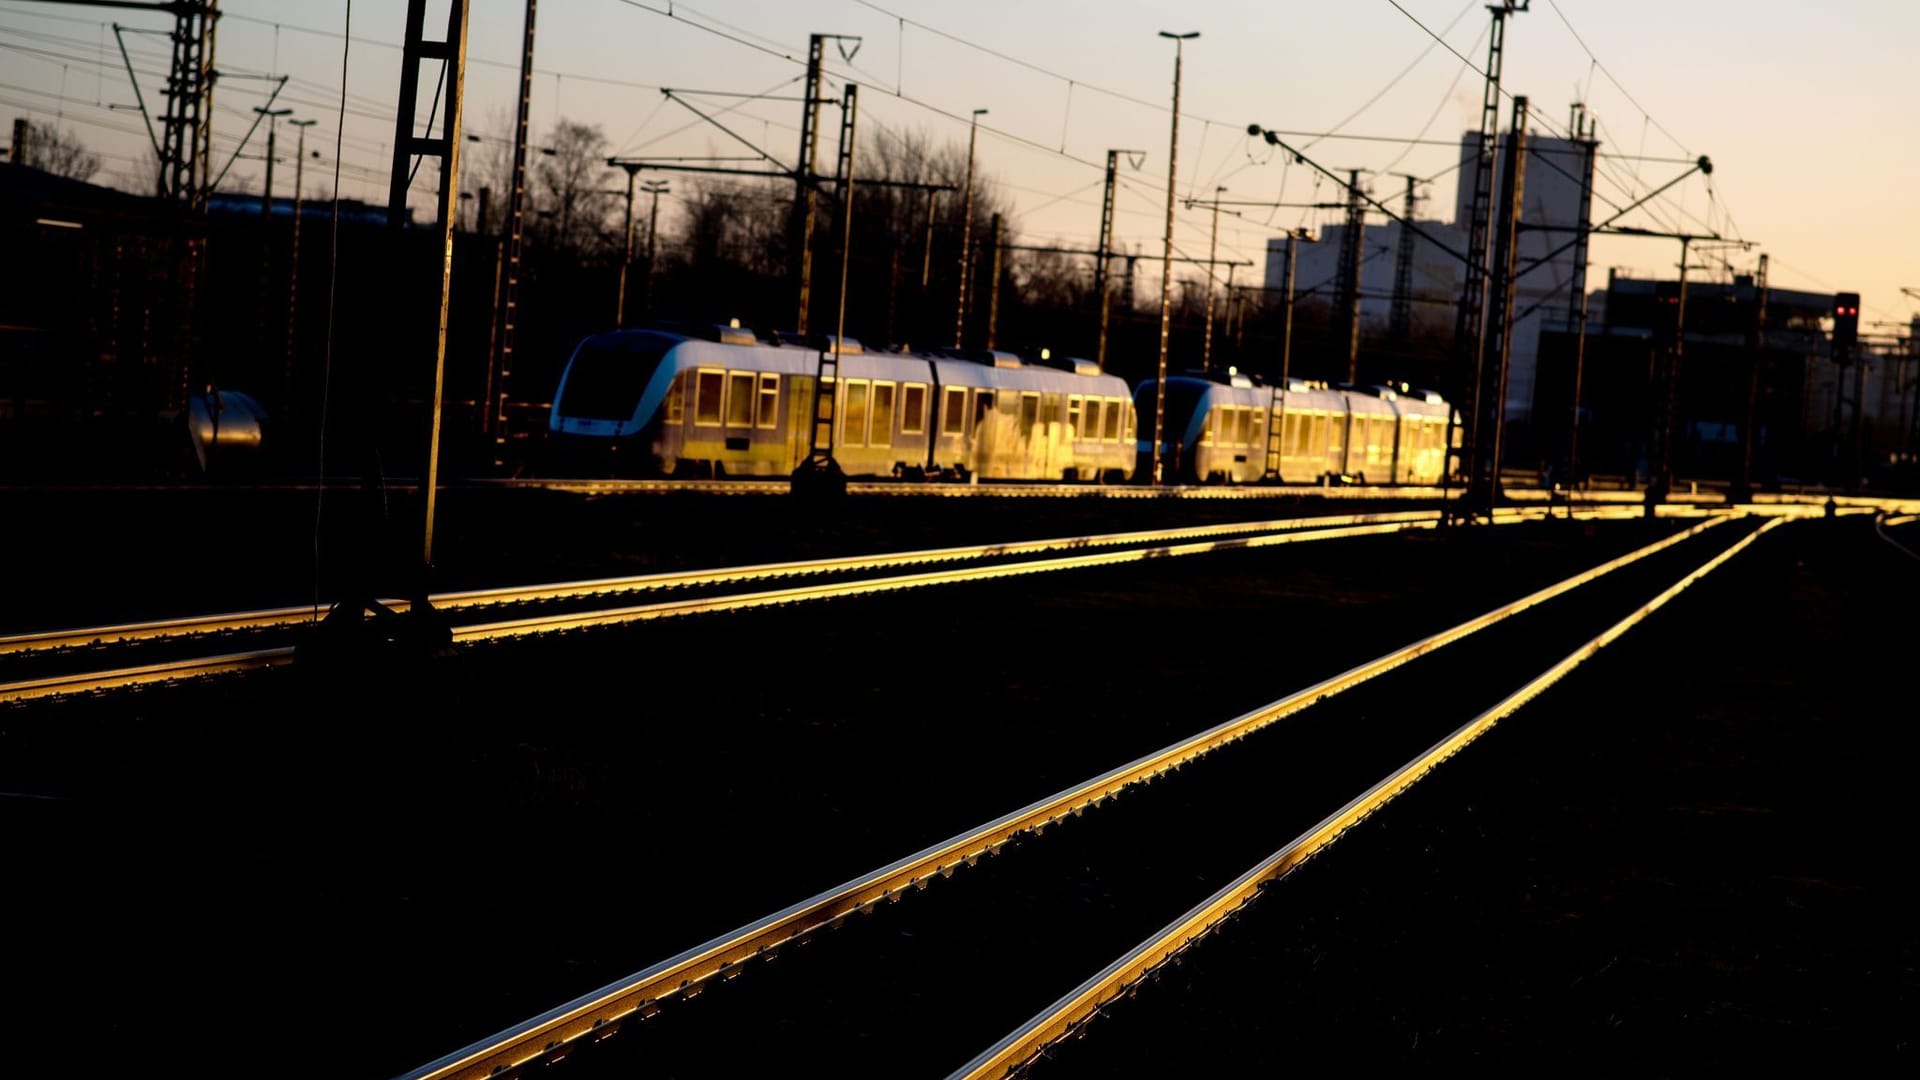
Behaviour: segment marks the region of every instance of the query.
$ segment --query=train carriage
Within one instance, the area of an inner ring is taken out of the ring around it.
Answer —
[[[1249,483],[1257,481],[1437,484],[1444,469],[1448,408],[1438,395],[1406,388],[1337,389],[1304,380],[1289,380],[1285,388],[1257,384],[1249,378],[1232,372],[1170,376],[1167,381],[1161,453],[1165,476],[1176,481],[1207,483]],[[1157,382],[1148,379],[1136,391],[1136,407],[1143,418],[1154,410]],[[1146,473],[1152,449],[1152,433],[1143,426],[1139,447],[1139,472]]]
[[[850,339],[841,343],[834,407],[835,458],[847,475],[970,477],[1024,480],[1110,480],[1124,478],[1132,460],[1132,416],[1125,383],[1083,361],[1062,361],[1059,367],[1028,365],[1009,353],[911,354],[866,351]],[[747,331],[717,326],[692,334],[653,329],[609,331],[579,342],[562,376],[548,421],[554,466],[599,475],[788,475],[809,453],[807,417],[812,406],[819,355],[814,348],[760,341]]]

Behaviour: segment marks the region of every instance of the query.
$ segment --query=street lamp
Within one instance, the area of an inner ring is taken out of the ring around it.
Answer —
[[[971,258],[971,215],[973,199],[973,183],[978,117],[988,113],[987,108],[972,109],[963,209],[962,240],[959,267],[959,282],[955,340],[955,348],[963,347],[964,328],[968,311]]]
[[[1164,246],[1164,252],[1152,462],[1152,483],[1159,486],[1163,481],[1162,441],[1164,434],[1165,390],[1170,322],[1170,300],[1174,210],[1176,194],[1178,119],[1184,42],[1198,37],[1200,32],[1178,34],[1160,30],[1159,36],[1176,42],[1176,62],[1174,74]]]

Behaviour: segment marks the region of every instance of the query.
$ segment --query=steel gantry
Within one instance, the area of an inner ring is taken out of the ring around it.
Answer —
[[[831,340],[823,343],[817,361],[812,402],[808,457],[792,474],[792,491],[803,497],[835,496],[844,491],[846,478],[834,457],[834,442],[837,419],[837,371],[844,339],[847,283],[851,243],[857,109],[857,85],[845,84],[836,172],[836,192],[841,238],[840,271],[835,332]]]
[[[1109,149],[1107,153],[1098,249],[1095,256],[1095,294],[1098,307],[1098,326],[1095,360],[1101,371],[1105,370],[1111,302],[1111,284],[1110,263],[1114,254],[1112,246],[1117,179],[1117,163],[1120,155],[1126,154],[1136,171],[1144,161],[1145,151]]]
[[[1339,259],[1334,306],[1337,329],[1330,343],[1335,350],[1336,368],[1345,370],[1346,383],[1351,384],[1357,380],[1357,363],[1360,322],[1362,260],[1364,251],[1365,209],[1360,181],[1360,169],[1351,169],[1347,183],[1346,216]]]
[[[1479,131],[1472,176],[1472,195],[1469,207],[1467,265],[1456,323],[1454,347],[1457,358],[1454,401],[1461,402],[1473,395],[1458,392],[1470,387],[1477,394],[1485,337],[1484,309],[1487,285],[1493,175],[1498,134],[1498,107],[1500,99],[1506,20],[1510,14],[1527,11],[1530,0],[1503,0],[1487,7],[1492,16]],[[1471,481],[1479,472],[1473,456],[1479,435],[1473,428],[1475,417],[1469,414],[1464,439],[1456,439],[1450,425],[1446,451],[1448,464],[1442,470],[1444,489],[1454,471],[1453,459],[1461,456],[1460,469]]]
[[[1512,347],[1513,313],[1517,277],[1518,237],[1524,192],[1528,115],[1528,97],[1515,95],[1508,140],[1504,146],[1501,179],[1501,205],[1491,262],[1490,315],[1481,336],[1481,353],[1475,363],[1469,436],[1471,469],[1468,481],[1469,502],[1476,512],[1490,514],[1500,491],[1499,467],[1504,431],[1505,403]]]
[[[1396,257],[1393,292],[1389,320],[1389,336],[1396,342],[1405,344],[1411,333],[1412,268],[1415,236],[1411,230],[1403,227],[1399,233]],[[1410,174],[1393,174],[1403,177],[1407,182],[1403,209],[1404,221],[1415,221],[1418,197],[1416,186],[1419,178]]]
[[[507,465],[507,444],[510,436],[508,408],[518,310],[518,289],[523,253],[525,200],[525,180],[537,8],[537,0],[526,0],[511,174],[501,279],[496,297],[496,321],[490,329],[491,346],[485,389],[484,427],[493,436],[494,448],[493,464],[497,468]]]

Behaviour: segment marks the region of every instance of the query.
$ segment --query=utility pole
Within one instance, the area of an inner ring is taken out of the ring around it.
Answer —
[[[640,168],[640,164],[610,158],[608,164],[622,168],[626,174],[627,184],[626,188],[623,235],[623,255],[619,269],[614,327],[625,328],[625,307],[628,290],[628,276],[633,254],[633,204],[637,174]]]
[[[1281,369],[1281,387],[1285,388],[1290,378],[1290,359],[1295,303],[1294,291],[1295,285],[1296,245],[1298,241],[1311,238],[1304,229],[1296,228],[1288,233],[1286,237],[1283,303],[1283,327]]]
[[[816,207],[814,188],[817,170],[818,119],[824,41],[824,34],[810,34],[803,103],[800,149],[796,171],[795,244],[797,300],[796,331],[803,339],[808,332],[811,297],[812,244]]]
[[[920,281],[923,297],[930,284],[931,254],[934,228],[935,204],[937,192],[930,186],[927,190],[927,201],[924,225],[923,254]]]
[[[1110,318],[1110,289],[1109,278],[1114,210],[1117,180],[1117,158],[1121,151],[1109,149],[1107,153],[1104,181],[1100,227],[1095,266],[1095,292],[1097,309],[1096,363],[1103,373],[1106,368],[1106,352]]]
[[[283,379],[287,402],[291,403],[295,379],[298,289],[301,232],[303,209],[303,169],[305,157],[304,141],[307,129],[315,124],[316,119],[290,120],[299,130],[296,155],[296,171],[290,251],[286,348]]]
[[[214,85],[219,77],[214,62],[216,29],[219,14],[217,0],[201,3],[188,1],[176,3],[127,3],[127,7],[146,7],[173,12],[176,24],[171,35],[172,52],[166,92],[167,98],[158,148],[161,193],[185,205],[195,214],[205,211],[211,171],[211,137]]]
[[[1742,447],[1739,471],[1730,494],[1730,501],[1749,502],[1752,496],[1752,472],[1760,379],[1766,346],[1766,323],[1768,298],[1768,255],[1762,252],[1754,280],[1754,313],[1748,331],[1748,377],[1741,429]]]
[[[423,505],[420,559],[407,585],[410,607],[404,616],[381,603],[373,572],[366,568],[348,578],[345,597],[333,606],[320,629],[325,640],[358,653],[370,647],[405,645],[424,652],[450,645],[451,631],[430,603],[439,469],[442,406],[463,111],[469,0],[451,0],[445,40],[429,41],[424,38],[426,0],[408,0],[389,192],[388,227],[397,241],[407,221],[406,196],[414,157],[439,157],[440,186],[436,203],[438,278],[437,330],[424,464],[418,484]],[[384,498],[374,485],[379,439],[375,419],[365,402],[360,403],[355,443],[361,477],[361,529],[357,538],[369,563],[383,540]],[[422,65],[434,58],[444,61],[441,71],[445,103],[440,134],[415,135],[415,112]]]
[[[1414,233],[1410,225],[1415,219],[1417,205],[1416,176],[1409,174],[1395,174],[1404,177],[1407,182],[1403,212],[1404,221],[1399,231],[1392,303],[1389,320],[1389,336],[1394,342],[1404,345],[1411,335],[1412,268],[1414,248]]]
[[[527,149],[534,52],[537,0],[526,0],[518,98],[505,241],[504,278],[499,299],[497,327],[486,386],[488,402],[487,429],[493,437],[495,468],[506,465],[509,433],[508,405],[518,311],[517,292],[523,254]]]
[[[1518,233],[1523,204],[1528,115],[1528,97],[1514,96],[1512,118],[1503,160],[1501,184],[1502,209],[1498,219],[1492,266],[1494,276],[1489,294],[1492,304],[1481,357],[1475,371],[1473,435],[1480,441],[1473,451],[1475,467],[1471,483],[1476,508],[1490,515],[1501,490],[1500,473],[1518,255]]]
[[[1163,448],[1168,351],[1170,323],[1171,278],[1174,214],[1177,185],[1177,154],[1182,62],[1184,42],[1198,37],[1200,32],[1176,33],[1160,31],[1158,35],[1175,41],[1176,49],[1171,116],[1170,146],[1163,256],[1163,265],[1154,429],[1151,463],[1151,482],[1157,486],[1164,482]]]
[[[844,338],[847,275],[850,258],[852,200],[854,191],[855,140],[857,112],[857,85],[850,83],[845,85],[836,173],[839,179],[836,186],[842,234],[840,286],[837,298],[836,331],[831,341],[824,344],[817,361],[812,400],[808,458],[797,467],[792,478],[791,492],[802,497],[833,497],[845,491],[845,477],[833,454],[837,416],[836,395],[840,385],[836,375]]]
[[[1211,359],[1213,336],[1214,292],[1214,263],[1217,253],[1217,240],[1220,205],[1218,196],[1228,190],[1223,186],[1216,186],[1216,199],[1213,201],[1207,269],[1207,287],[1204,312],[1203,351],[1202,370],[1212,371]]]
[[[649,318],[654,312],[652,296],[657,266],[657,221],[660,195],[667,193],[670,185],[666,180],[643,182],[643,190],[651,196],[647,246],[647,270],[644,283],[642,310]]]
[[[256,106],[253,111],[268,118],[269,124],[269,131],[265,161],[262,198],[262,221],[270,220],[272,205],[272,188],[273,168],[276,151],[277,120],[281,117],[289,115],[294,111],[289,107],[274,109]]]
[[[277,123],[280,118],[291,114],[293,110],[287,107],[275,108],[256,106],[253,111],[268,120],[269,130],[265,157],[261,203],[260,240],[261,263],[257,289],[258,305],[256,316],[256,355],[264,357],[268,353],[270,313],[273,306],[269,300],[269,282],[273,280],[272,265],[273,242],[272,231],[272,199],[274,159],[277,153],[276,143]]]
[[[969,280],[972,276],[971,221],[976,142],[977,138],[978,117],[988,113],[987,109],[973,109],[970,127],[966,176],[963,199],[956,322],[954,337],[954,348],[963,348],[969,300]]]
[[[1364,218],[1365,207],[1359,182],[1359,169],[1349,170],[1347,211],[1340,259],[1335,308],[1339,324],[1336,340],[1344,351],[1346,382],[1351,385],[1357,381],[1357,357],[1360,326],[1360,302],[1362,261],[1365,229]]]
[[[1657,412],[1654,434],[1656,450],[1651,468],[1652,474],[1645,497],[1649,516],[1655,504],[1665,501],[1673,488],[1673,443],[1678,381],[1684,353],[1685,318],[1688,295],[1689,250],[1693,235],[1678,236],[1681,246],[1677,300],[1672,342],[1666,350],[1655,394]]]
[[[1591,203],[1598,142],[1593,138],[1593,123],[1586,115],[1584,105],[1576,104],[1571,128],[1582,149],[1582,188],[1579,229],[1573,263],[1573,294],[1570,298],[1569,320],[1575,331],[1575,347],[1569,423],[1566,481],[1570,505],[1572,492],[1577,481],[1585,352],[1588,316],[1588,291],[1586,287],[1588,256],[1588,241],[1591,231]]]
[[[1003,241],[1001,215],[996,212],[992,217],[991,225],[992,255],[990,269],[990,291],[985,346],[989,351],[996,347],[997,325],[1001,285]]]
[[[1477,393],[1484,338],[1484,309],[1488,272],[1488,236],[1490,229],[1493,173],[1498,135],[1498,112],[1506,20],[1511,13],[1526,11],[1531,0],[1503,0],[1487,5],[1492,17],[1478,141],[1472,175],[1472,199],[1469,205],[1469,240],[1461,300],[1456,322],[1454,348],[1460,373],[1456,378],[1456,404]],[[1477,423],[1477,414],[1466,417],[1469,428],[1462,441],[1465,459],[1461,464],[1471,483],[1477,475],[1477,464],[1472,460],[1479,436],[1470,426]],[[1443,501],[1447,496],[1452,467],[1443,468]],[[1454,431],[1450,423],[1447,446],[1449,459],[1453,455]]]

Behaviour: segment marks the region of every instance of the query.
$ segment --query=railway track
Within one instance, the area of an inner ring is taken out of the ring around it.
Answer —
[[[430,601],[452,624],[456,645],[699,614],[746,610],[897,590],[1283,544],[1437,527],[1441,516],[1430,510],[1280,519],[790,562],[437,594]],[[301,606],[24,634],[0,638],[0,702],[32,700],[148,686],[290,665],[299,642],[327,612],[323,607]],[[1524,507],[1499,510],[1495,522],[1538,520],[1552,509]],[[1638,516],[1638,508],[1614,507],[1574,512],[1591,519]],[[1666,512],[1681,516],[1704,512],[1675,506]],[[407,601],[386,600],[395,611],[407,610]]]
[[[1267,887],[1559,678],[1786,519],[1810,515],[1802,508],[1764,520],[1710,516],[1692,527],[1226,721],[741,927],[414,1070],[406,1080],[506,1075],[548,1062],[588,1075],[647,1066],[672,1074],[700,1074],[698,1055],[726,1043],[729,1069],[756,1070],[743,1047],[754,1043],[754,1008],[797,1008],[767,1030],[789,1041],[831,1025],[821,1008],[884,1027],[889,1002],[969,977],[903,969],[901,939],[927,943],[916,955],[954,947],[985,952],[974,968],[1004,963],[1020,973],[947,995],[947,1016],[987,1048],[971,1058],[917,1062],[957,1078],[1017,1074],[1245,905]],[[1163,915],[1093,918],[1126,944],[1061,947],[1068,923],[1036,919],[1035,912],[1087,916],[1087,895],[1117,896],[1134,888],[1153,894]],[[1226,831],[1264,837],[1265,830],[1218,827],[1258,819],[1294,841],[1247,858],[1247,840],[1220,841]],[[855,930],[833,947],[793,951],[835,927]],[[955,872],[1010,850],[996,874]],[[677,1003],[717,986],[726,1000],[683,1008]],[[1461,670],[1476,676],[1436,699],[1431,690]],[[671,1011],[632,1039],[610,1037],[641,1020]],[[764,1052],[796,1069],[805,1056],[778,1045]],[[1225,882],[1192,896],[1164,883]],[[869,1015],[853,1004],[849,986],[866,986]],[[1064,950],[1075,955],[1049,969],[1038,959]],[[1440,700],[1442,709],[1408,710],[1407,700]],[[891,903],[936,885],[912,904]],[[1292,778],[1285,790],[1273,788],[1275,775]],[[1001,1025],[982,1039],[980,1026]]]

